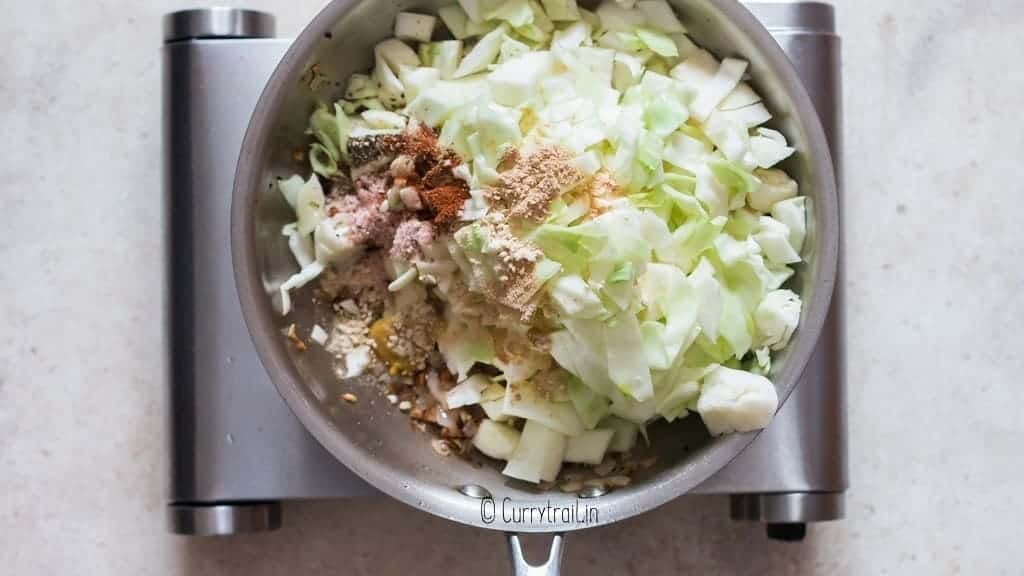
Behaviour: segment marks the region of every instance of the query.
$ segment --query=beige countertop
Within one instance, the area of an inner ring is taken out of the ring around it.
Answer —
[[[804,544],[767,543],[759,526],[732,524],[722,499],[686,498],[639,518],[569,537],[565,573],[654,574],[996,575],[1021,573],[1020,513],[1024,506],[1022,319],[1024,315],[1024,226],[1021,222],[1024,68],[1013,64],[1024,19],[1024,4],[1010,0],[928,2],[922,1],[838,0],[845,45],[849,348],[852,489],[846,521],[813,528]],[[0,20],[0,264],[0,315],[5,318],[0,357],[0,568],[6,574],[205,575],[505,573],[502,536],[453,525],[384,499],[288,505],[284,530],[268,535],[196,541],[170,536],[164,530],[165,435],[164,430],[163,216],[160,171],[160,15],[195,3],[169,0],[136,2],[66,1],[8,3]],[[294,34],[321,2],[225,2],[277,11],[281,35]]]

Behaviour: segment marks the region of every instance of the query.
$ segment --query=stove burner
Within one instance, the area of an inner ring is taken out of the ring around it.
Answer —
[[[246,329],[235,292],[229,241],[229,215],[235,164],[249,118],[269,76],[289,46],[289,40],[274,39],[274,20],[269,14],[233,9],[200,9],[169,14],[165,19],[164,79],[165,187],[170,209],[172,298],[171,323],[171,475],[168,516],[170,530],[179,534],[211,535],[273,530],[281,525],[280,501],[292,499],[347,498],[376,493],[331,456],[306,431],[286,407],[263,370]],[[841,292],[836,294],[827,327],[800,384],[769,428],[741,456],[694,492],[731,495],[733,519],[766,522],[768,537],[784,540],[802,540],[807,523],[842,519],[847,470]],[[818,2],[779,2],[747,4],[790,56],[820,114],[836,160],[841,158],[840,120],[841,116],[840,46],[831,6]]]

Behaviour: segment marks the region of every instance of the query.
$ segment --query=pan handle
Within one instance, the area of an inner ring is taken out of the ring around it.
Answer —
[[[563,547],[563,533],[554,533],[548,558],[542,565],[535,566],[528,563],[524,557],[518,533],[506,533],[514,576],[559,576]]]

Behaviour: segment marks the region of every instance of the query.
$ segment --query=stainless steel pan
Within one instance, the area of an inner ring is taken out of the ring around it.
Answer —
[[[338,98],[348,74],[370,68],[374,44],[390,35],[395,14],[402,10],[433,11],[454,0],[377,2],[369,0],[333,0],[300,34],[271,78],[255,110],[240,156],[233,199],[231,235],[235,273],[242,309],[257,350],[275,386],[302,423],[337,458],[374,487],[416,508],[465,524],[511,532],[561,532],[610,523],[650,510],[693,489],[727,464],[753,440],[756,433],[709,439],[698,418],[652,427],[652,448],[659,464],[634,477],[632,485],[585,501],[561,492],[539,493],[533,487],[504,478],[496,467],[440,457],[429,447],[429,438],[411,429],[405,416],[391,407],[376,390],[344,388],[336,381],[329,356],[315,347],[297,354],[281,335],[291,321],[308,330],[324,313],[300,293],[295,299],[297,310],[286,320],[272,306],[275,289],[296,267],[279,230],[294,218],[272,184],[275,179],[297,171],[293,150],[306,146],[305,124],[316,102]],[[775,116],[774,127],[782,131],[799,151],[784,167],[798,180],[802,192],[811,198],[806,261],[793,281],[806,302],[802,323],[787,351],[778,359],[772,376],[783,402],[792,392],[818,338],[828,310],[835,280],[838,240],[837,198],[831,159],[820,122],[789,61],[766,30],[736,0],[672,0],[695,41],[722,57],[733,55],[749,60],[753,83]],[[523,522],[513,512],[532,503],[565,509],[592,506],[596,513],[571,517],[559,515]],[[335,398],[343,391],[354,391],[361,399],[356,405],[339,405]],[[519,573],[526,570],[514,536],[509,542]],[[557,564],[557,553],[548,568]]]

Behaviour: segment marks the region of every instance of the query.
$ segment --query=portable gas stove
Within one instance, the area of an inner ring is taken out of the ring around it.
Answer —
[[[382,497],[321,448],[289,411],[265,373],[244,324],[235,289],[229,239],[229,214],[236,162],[248,121],[266,82],[291,41],[274,38],[274,16],[251,11],[219,8],[178,12],[165,17],[164,55],[165,191],[170,215],[171,333],[169,530],[179,534],[216,535],[276,529],[281,523],[282,500]],[[740,457],[696,490],[697,494],[730,495],[733,519],[766,522],[769,538],[802,540],[807,524],[843,518],[847,474],[842,293],[837,293],[826,329],[798,387],[770,426]],[[761,2],[747,4],[790,56],[820,114],[838,167],[842,152],[840,42],[835,32],[833,6],[818,2]]]

